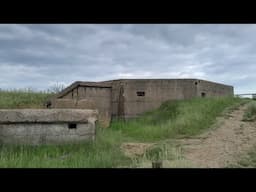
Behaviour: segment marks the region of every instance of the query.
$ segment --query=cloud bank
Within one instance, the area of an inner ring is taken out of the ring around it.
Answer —
[[[233,85],[236,93],[256,92],[256,63],[256,56],[255,52],[256,44],[256,24],[189,24],[104,24],[17,24],[0,24],[0,89],[32,88],[36,90],[44,90],[57,83],[68,85],[75,81],[97,81],[124,78],[198,78]]]

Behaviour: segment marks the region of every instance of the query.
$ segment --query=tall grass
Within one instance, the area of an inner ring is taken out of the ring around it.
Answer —
[[[254,120],[256,117],[256,102],[254,101],[250,103],[245,111],[244,115],[243,116],[243,120],[248,121]]]
[[[44,102],[53,94],[51,94],[40,92],[34,92],[30,90],[16,90],[12,91],[0,91],[0,108],[4,109],[19,108],[41,108],[45,107],[43,106]]]
[[[241,160],[240,160],[236,163],[228,165],[227,168],[255,168],[256,166],[256,146],[254,146],[247,154],[243,155],[242,156]]]
[[[220,98],[203,98],[205,99],[197,98],[188,100],[178,101],[170,101],[163,103],[159,109],[149,112],[138,118],[126,121],[115,120],[111,125],[110,129],[121,130],[124,136],[131,138],[142,141],[155,141],[163,139],[195,135],[208,128],[212,124],[213,124],[217,116],[221,114],[225,108],[226,108],[242,101],[242,100],[238,98],[228,97],[222,97]]]
[[[80,167],[93,168],[97,167],[104,168],[110,168],[120,166],[127,166],[131,164],[131,160],[122,153],[120,147],[122,136],[117,132],[108,131],[104,130],[97,130],[100,131],[95,142],[86,142],[78,143],[58,145],[41,145],[37,146],[21,145],[0,145],[0,167],[6,168],[9,167],[16,167],[20,168],[29,167],[37,167],[41,168],[45,167],[52,168],[63,168],[67,167],[71,168]]]

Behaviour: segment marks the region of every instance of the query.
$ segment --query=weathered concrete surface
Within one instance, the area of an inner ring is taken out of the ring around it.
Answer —
[[[190,99],[194,97],[200,97],[204,92],[206,97],[217,96],[222,96],[233,95],[233,87],[231,86],[221,84],[202,80],[192,79],[122,79],[120,80],[114,80],[112,84],[112,116],[116,117],[120,117],[129,118],[135,117],[143,113],[157,108],[164,102],[168,100],[175,100]],[[143,96],[138,96],[136,92],[143,92],[146,94]]]
[[[69,99],[74,100],[67,105],[63,104],[61,108],[65,106],[72,106],[72,103],[76,103],[76,108],[91,108],[99,110],[99,122],[108,126],[112,117],[127,118],[135,117],[145,112],[158,108],[164,101],[171,100],[189,99],[195,97],[203,97],[222,96],[233,95],[233,88],[234,87],[218,83],[196,79],[121,79],[117,80],[113,80],[100,82],[75,82],[52,99],[57,102],[62,99]],[[87,99],[85,100],[90,101],[94,104],[93,106],[78,104],[81,99]],[[137,95],[137,92],[143,92],[144,96]]]
[[[64,95],[57,99],[52,99],[51,104],[52,102],[51,108],[65,108],[86,109],[98,109],[99,113],[98,117],[99,123],[102,127],[106,127],[109,125],[111,118],[112,114],[111,105],[111,87],[101,87],[103,86],[95,87],[84,87],[81,85],[76,87],[75,87],[69,92],[66,91]],[[92,83],[96,86],[98,84]]]
[[[158,108],[164,101],[171,100],[178,100],[191,98],[196,96],[196,88],[193,80],[161,80],[156,79],[144,80],[139,80],[133,79],[135,80],[122,80],[122,85],[124,90],[123,95],[124,99],[123,110],[124,118],[128,118],[135,117],[145,112]],[[138,96],[136,92],[143,92],[146,94],[143,96]]]
[[[94,109],[99,111],[98,115],[97,119],[98,117],[99,124],[103,127],[108,127],[110,123],[111,117],[111,104],[110,97],[103,98],[103,99],[95,97],[89,97],[89,98],[77,100],[75,99],[56,99],[51,102],[51,108],[64,109]]]
[[[51,104],[51,108],[64,109],[96,109],[96,106],[94,101],[89,99],[74,100],[72,99],[55,99]]]
[[[0,112],[0,124],[3,123],[34,123],[39,122],[37,123],[43,122],[41,123],[70,122],[78,122],[76,123],[83,122],[83,123],[94,122],[97,118],[97,111],[95,110],[73,109],[1,109]]]
[[[34,145],[43,144],[55,144],[70,143],[74,143],[84,141],[90,141],[94,140],[95,136],[95,128],[93,124],[81,124],[83,123],[77,124],[77,129],[69,129],[67,123],[54,123],[50,124],[34,123],[30,124],[27,123],[23,124],[0,124],[0,142],[6,144],[30,144]]]
[[[52,104],[52,108],[58,108],[56,109],[61,108],[65,108],[74,109],[76,108],[76,104],[77,104],[76,100],[68,99],[58,99],[51,103]]]
[[[215,83],[207,81],[201,80],[197,80],[197,96],[200,97],[201,97],[203,92],[204,93],[206,94],[206,97],[225,96],[231,95],[232,96],[234,91],[232,86],[222,85],[224,84]]]
[[[13,144],[55,144],[85,141],[94,140],[95,138],[95,122],[97,119],[97,110],[66,109],[22,109],[16,110],[12,110],[0,110],[0,143]]]

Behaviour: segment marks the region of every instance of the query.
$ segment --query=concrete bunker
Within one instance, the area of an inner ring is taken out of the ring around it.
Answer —
[[[42,144],[55,144],[70,143],[84,141],[93,141],[95,138],[95,123],[97,119],[97,110],[68,109],[4,109],[0,111],[0,143],[5,144],[35,144],[33,145]]]
[[[75,106],[74,108],[93,109],[97,109],[99,112],[99,124],[103,127],[107,127],[109,124],[112,118],[121,118],[126,119],[136,117],[143,113],[157,108],[164,102],[168,100],[177,100],[190,99],[196,97],[206,97],[233,96],[233,87],[231,86],[199,79],[119,79],[117,80],[113,80],[98,82],[85,82],[79,81],[75,82],[58,94],[53,97],[51,101],[53,105],[49,108],[71,108]],[[81,105],[83,99],[85,103],[91,102],[92,106]],[[61,100],[70,99],[65,105]]]

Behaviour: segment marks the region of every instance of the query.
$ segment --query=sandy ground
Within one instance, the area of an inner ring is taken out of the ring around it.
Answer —
[[[154,145],[154,143],[123,143],[121,146],[121,148],[125,155],[131,158],[133,158],[141,156],[145,153],[147,149],[148,149]]]
[[[242,121],[243,115],[246,108],[248,104],[242,106],[225,116],[218,118],[213,128],[203,134],[193,138],[189,139],[180,139],[175,141],[175,143],[182,148],[182,154],[183,158],[178,160],[170,161],[164,161],[164,167],[187,167],[210,168],[222,168],[235,163],[240,160],[241,156],[247,153],[256,143],[256,122],[248,122]],[[153,146],[153,143],[124,143],[121,147],[125,154],[130,157],[141,156],[148,148]],[[143,162],[142,167],[151,167],[151,161]]]

